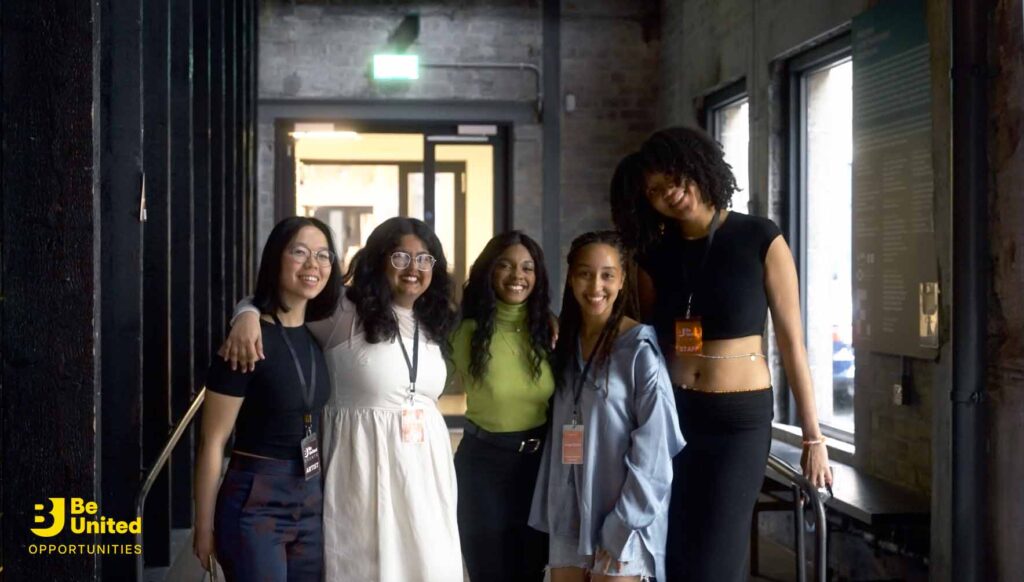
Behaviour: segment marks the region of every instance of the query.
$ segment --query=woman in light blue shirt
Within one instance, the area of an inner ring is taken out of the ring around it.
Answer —
[[[616,232],[602,231],[582,235],[574,240],[568,258],[568,270],[560,319],[560,333],[554,354],[554,370],[558,386],[553,399],[551,433],[546,441],[530,517],[530,525],[550,534],[549,565],[552,582],[584,581],[589,571],[591,580],[663,578],[668,509],[672,478],[672,457],[683,448],[671,386],[653,328],[634,321],[633,265]]]

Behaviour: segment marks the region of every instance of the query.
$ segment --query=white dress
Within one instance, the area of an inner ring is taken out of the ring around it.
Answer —
[[[325,477],[324,502],[325,579],[329,582],[463,582],[462,560],[456,519],[457,493],[449,434],[443,418],[436,405],[446,381],[446,368],[439,345],[427,339],[421,327],[415,404],[424,409],[425,443],[403,443],[401,439],[401,407],[409,400],[409,371],[398,341],[368,343],[352,302],[344,297],[333,317],[308,325],[323,347],[332,378],[332,395],[323,412],[321,437]],[[413,353],[414,320],[412,311],[395,306],[401,334],[411,360]]]

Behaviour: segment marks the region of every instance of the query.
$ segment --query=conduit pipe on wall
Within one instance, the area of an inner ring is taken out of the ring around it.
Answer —
[[[535,100],[536,106],[536,112],[539,120],[541,119],[543,111],[543,96],[542,73],[539,67],[530,63],[504,63],[481,62],[477,63],[421,63],[420,68],[447,69],[458,69],[462,70],[471,69],[519,70],[530,71],[534,75],[536,94]]]
[[[984,423],[987,329],[987,297],[990,277],[988,239],[988,174],[987,153],[988,147],[987,86],[989,74],[987,63],[987,33],[989,6],[988,0],[952,0],[952,94],[953,274],[952,345],[953,349],[952,426],[952,579],[961,582],[979,582],[986,579],[984,561],[986,511],[985,506]]]

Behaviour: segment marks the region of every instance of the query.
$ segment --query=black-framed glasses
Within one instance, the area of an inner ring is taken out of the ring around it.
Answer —
[[[432,256],[428,254],[422,254],[418,255],[414,258],[409,253],[402,251],[394,251],[390,257],[391,265],[398,270],[405,270],[415,259],[415,268],[419,271],[431,271],[436,263],[436,259]]]
[[[299,264],[305,264],[312,256],[320,267],[329,267],[333,265],[336,256],[330,250],[324,249],[314,252],[304,246],[297,245],[288,250],[288,256],[294,261]]]

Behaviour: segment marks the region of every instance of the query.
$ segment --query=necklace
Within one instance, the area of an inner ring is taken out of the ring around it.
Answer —
[[[520,348],[516,346],[516,343],[509,339],[508,334],[514,333],[513,337],[518,339],[521,328],[515,327],[514,332],[507,330],[497,329],[496,332],[502,339],[513,355],[518,358],[521,354]]]

